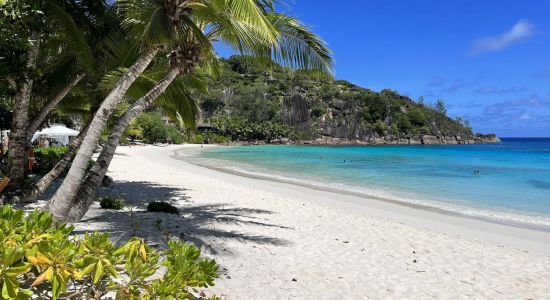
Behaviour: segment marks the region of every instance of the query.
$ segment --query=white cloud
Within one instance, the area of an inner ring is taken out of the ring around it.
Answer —
[[[474,55],[489,52],[498,51],[528,38],[534,34],[534,28],[533,24],[528,21],[520,20],[509,30],[503,33],[498,36],[481,38],[482,39],[475,40],[468,53],[471,55]]]

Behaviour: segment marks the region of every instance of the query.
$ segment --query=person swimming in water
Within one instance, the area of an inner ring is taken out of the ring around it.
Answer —
[[[474,173],[474,175],[480,175],[480,171],[479,170],[475,170]]]

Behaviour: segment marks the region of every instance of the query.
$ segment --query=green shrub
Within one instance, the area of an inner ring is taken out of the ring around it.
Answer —
[[[184,141],[184,136],[179,130],[172,126],[168,125],[165,126],[167,126],[166,131],[166,139],[170,139],[171,140],[173,144],[182,144]]]
[[[325,112],[325,109],[322,107],[318,106],[313,108],[312,107],[311,113],[312,114],[310,114],[312,118],[318,118],[322,116]]]
[[[112,209],[119,210],[124,208],[125,204],[124,198],[120,197],[102,197],[104,198],[100,198],[100,204],[101,208],[106,209]]]
[[[143,239],[133,238],[120,246],[113,245],[108,233],[86,233],[82,236],[71,234],[74,226],[62,224],[54,224],[50,214],[36,210],[28,213],[8,206],[0,206],[0,299],[99,299],[110,291],[116,293],[116,299],[197,299],[202,292],[198,289],[215,285],[214,281],[218,276],[218,266],[214,260],[200,258],[200,252],[195,246],[174,240],[169,240],[167,249],[159,251],[150,248]],[[152,279],[151,276],[159,271],[161,265],[166,269],[165,273]],[[164,258],[161,263],[160,257]]]
[[[68,150],[66,146],[52,146],[50,147],[37,147],[33,148],[35,155],[35,163],[33,167],[33,173],[38,174],[45,174],[49,172],[62,158]]]
[[[194,135],[191,139],[190,142],[194,144],[203,144],[204,142],[204,137],[202,135],[196,134],[198,135]]]
[[[374,125],[374,131],[378,133],[380,135],[384,135],[388,127],[387,126],[383,121],[379,120],[378,119]]]
[[[166,202],[160,201],[153,201],[155,202],[150,202],[147,207],[148,212],[162,212],[174,214],[179,214],[178,208]]]
[[[48,173],[64,156],[69,149],[65,146],[52,146],[48,147],[37,147],[33,148],[35,155],[35,163],[32,172],[35,174],[43,175]],[[86,171],[88,171],[92,168],[96,161],[90,160],[87,167]]]
[[[135,125],[141,129],[141,135],[143,139],[146,143],[156,143],[160,142],[162,143],[170,139],[175,144],[180,144],[184,141],[184,137],[182,133],[177,129],[173,126],[165,123],[162,119],[161,115],[154,113],[144,113],[136,119]]]
[[[230,138],[233,140],[246,141],[251,141],[264,140],[268,141],[279,138],[288,137],[292,130],[287,126],[278,122],[272,121],[267,121],[253,122],[243,118],[235,117],[219,117],[211,120],[212,124],[219,130],[221,134]]]
[[[218,144],[230,142],[231,140],[230,138],[223,135],[218,134],[210,132],[209,133],[203,134],[202,133],[203,139],[203,140],[207,142],[209,144]]]

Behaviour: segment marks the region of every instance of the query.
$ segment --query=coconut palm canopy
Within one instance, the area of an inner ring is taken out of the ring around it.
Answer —
[[[312,70],[330,75],[332,64],[330,53],[323,41],[296,20],[276,13],[272,1],[240,0],[120,0],[114,5],[122,18],[122,27],[116,38],[107,39],[104,61],[106,66],[114,61],[113,70],[104,75],[100,85],[107,95],[91,122],[90,127],[64,181],[52,199],[50,209],[56,219],[76,221],[82,217],[88,208],[96,188],[107,169],[123,132],[130,122],[155,101],[159,107],[169,111],[168,115],[194,128],[198,107],[193,98],[193,93],[206,91],[202,78],[206,75],[215,75],[220,67],[213,43],[222,43],[239,52],[259,59],[276,61],[287,66]],[[131,104],[117,122],[96,165],[91,169],[86,185],[82,186],[89,160],[104,128],[114,109],[126,100]],[[82,189],[90,191],[77,197]],[[116,64],[122,61],[128,62],[124,65]]]

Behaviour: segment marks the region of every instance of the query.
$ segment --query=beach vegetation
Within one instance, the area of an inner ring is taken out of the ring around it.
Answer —
[[[133,206],[129,206],[128,209],[128,214],[129,220],[132,230],[132,236],[135,237],[136,237],[140,228],[142,223],[140,218],[138,218],[137,214]]]
[[[122,210],[125,206],[125,202],[124,198],[120,196],[118,197],[107,196],[105,197],[101,197],[99,200],[101,208],[106,209]]]
[[[211,122],[219,131],[223,135],[235,141],[246,141],[263,140],[270,141],[276,139],[287,137],[290,135],[291,131],[290,127],[275,121],[265,121],[253,122],[245,118],[239,117],[231,117],[226,116],[217,118],[211,120]]]
[[[64,156],[67,153],[68,149],[66,146],[53,146],[49,147],[34,147],[35,159],[35,163],[32,170],[34,174],[40,174],[44,175],[54,168],[54,167]]]
[[[145,112],[135,119],[134,125],[130,128],[134,133],[140,133],[134,136],[143,140],[144,142],[153,144],[158,143],[164,143],[168,141],[174,144],[180,144],[184,142],[185,138],[181,131],[180,131],[173,125],[163,119],[161,114],[156,112]],[[132,131],[127,134],[130,135]]]
[[[231,138],[227,136],[221,134],[210,132],[205,133],[201,134],[203,137],[205,143],[210,144],[220,144],[227,143],[231,141]]]
[[[156,219],[155,222],[155,227],[157,230],[157,231],[161,232],[163,227],[162,226],[162,219]]]
[[[205,142],[205,140],[204,135],[200,134],[192,134],[190,137],[189,142],[193,144],[204,144]]]
[[[172,214],[179,214],[179,212],[178,208],[169,203],[162,201],[155,201],[148,203],[147,210],[147,211],[152,212],[160,212]]]
[[[113,244],[108,233],[86,232],[81,235],[73,235],[73,226],[54,222],[52,216],[47,212],[38,210],[27,212],[0,205],[0,277],[1,299],[101,299],[110,293],[118,299],[204,299],[204,290],[214,285],[218,274],[218,265],[214,260],[201,257],[201,253],[194,245],[173,240],[168,241],[166,249],[160,250],[151,249],[143,239],[135,237],[119,245]],[[151,277],[154,273],[160,276]],[[219,299],[214,296],[209,299]]]

